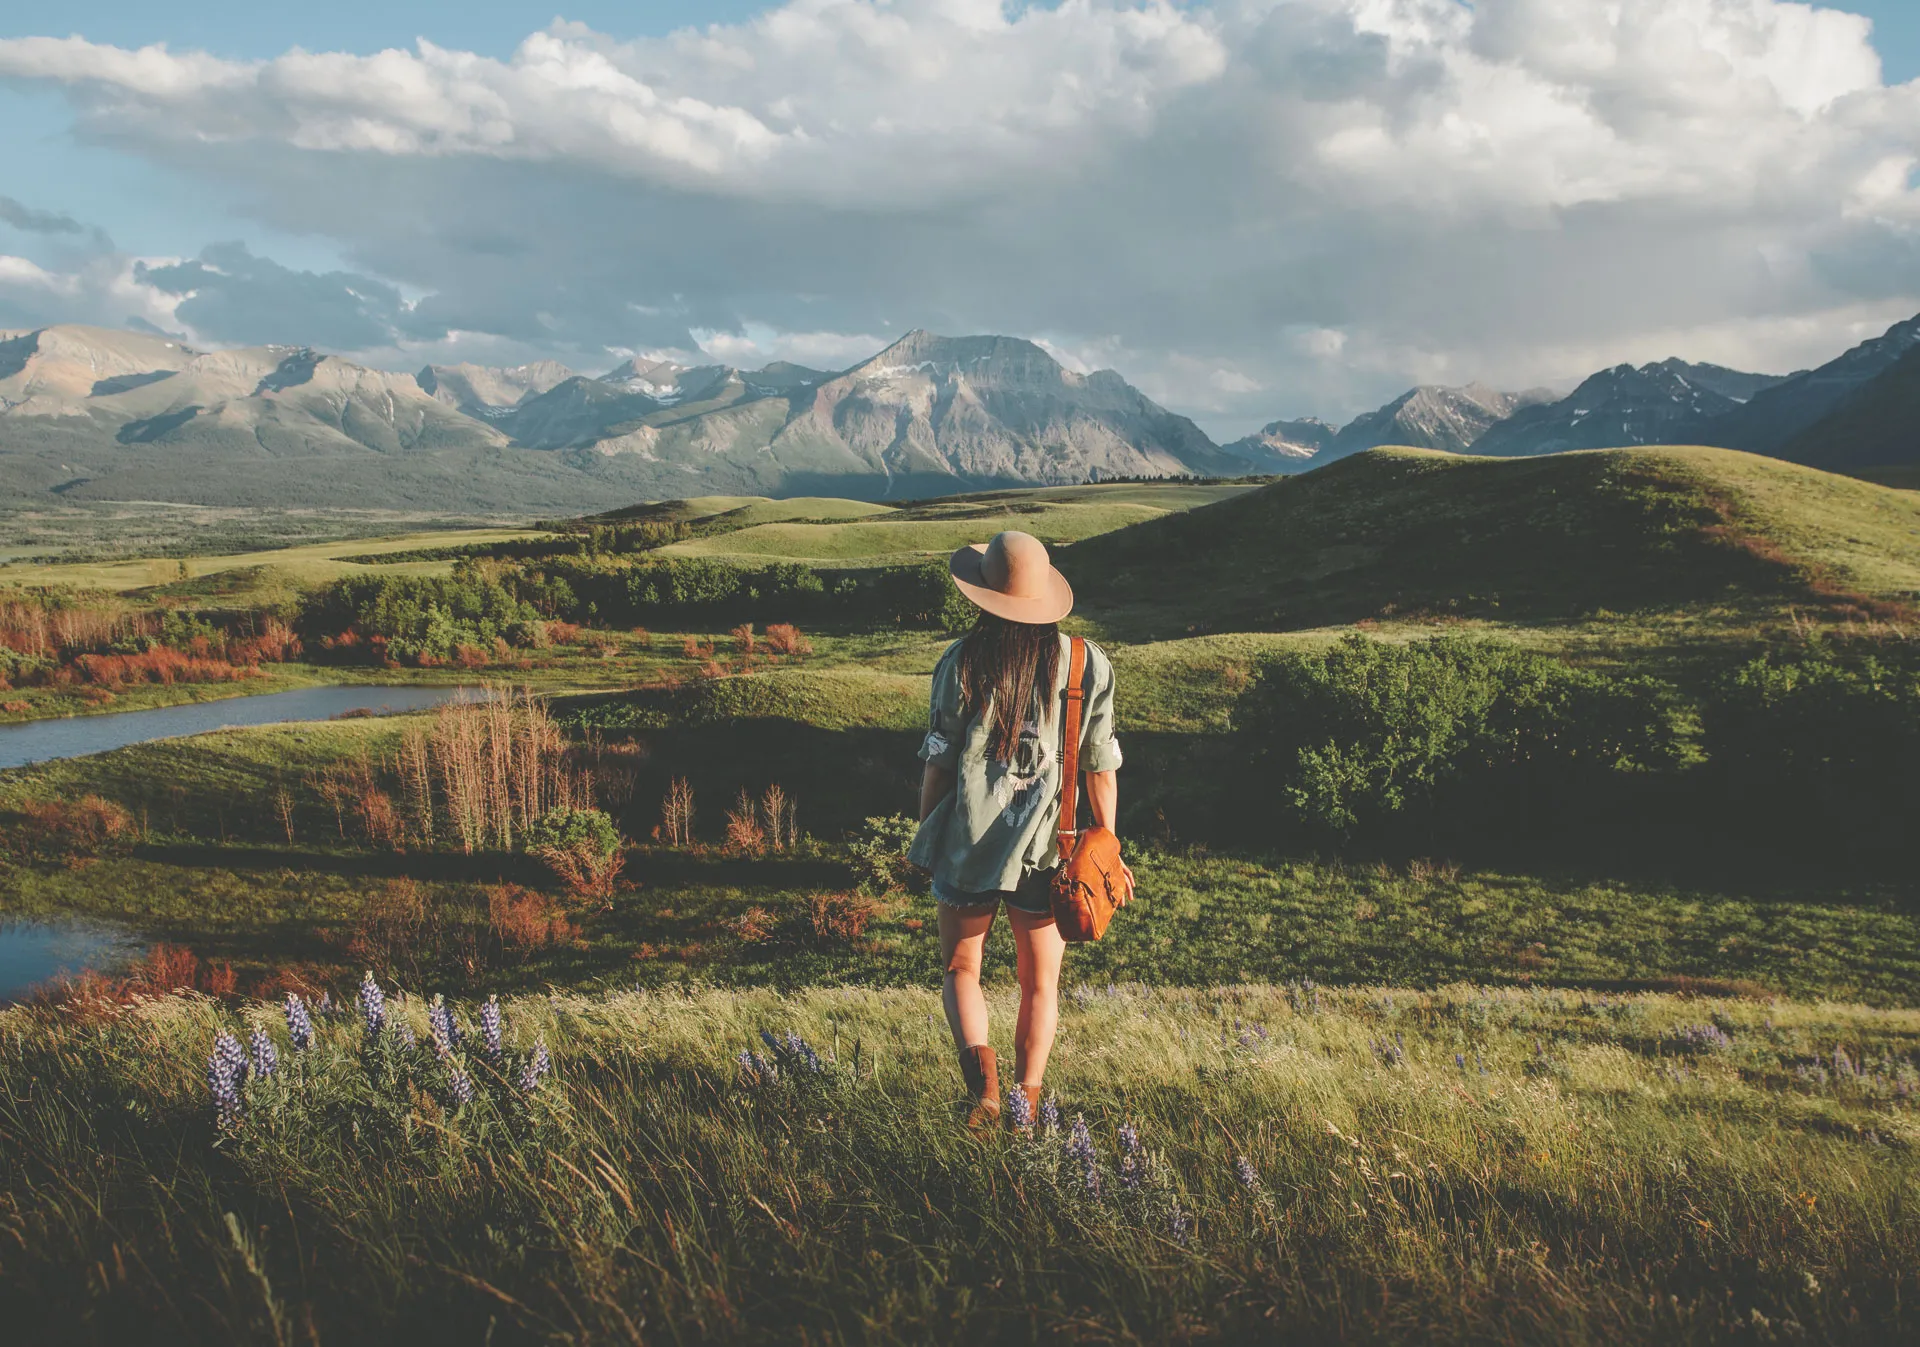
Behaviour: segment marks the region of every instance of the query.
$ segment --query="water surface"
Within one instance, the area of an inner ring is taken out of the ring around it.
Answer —
[[[46,761],[83,756],[150,741],[196,734],[219,729],[332,718],[348,711],[414,710],[478,696],[480,690],[468,687],[361,685],[357,686],[325,686],[152,709],[101,714],[0,726],[0,770]]]
[[[35,987],[63,974],[76,975],[83,970],[110,971],[140,951],[143,946],[128,930],[106,923],[70,918],[51,918],[34,920],[0,920],[0,1006],[22,998]]]

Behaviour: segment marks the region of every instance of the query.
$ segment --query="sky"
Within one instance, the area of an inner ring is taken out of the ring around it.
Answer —
[[[1852,0],[1837,8],[1759,0],[824,0],[545,4],[338,0],[325,6],[94,1],[81,14],[19,5],[0,15],[0,115],[9,129],[8,171],[0,181],[0,329],[67,321],[158,329],[206,346],[299,342],[389,367],[552,358],[597,373],[636,351],[753,366],[776,358],[840,368],[914,328],[1028,336],[1077,369],[1109,367],[1223,439],[1283,416],[1344,420],[1420,382],[1566,387],[1596,368],[1675,356],[1779,373],[1814,364],[1920,310],[1920,2]]]

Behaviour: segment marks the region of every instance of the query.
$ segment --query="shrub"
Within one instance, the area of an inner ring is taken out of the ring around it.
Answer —
[[[1909,835],[1920,803],[1920,656],[1896,649],[1857,653],[1824,644],[1797,653],[1759,657],[1730,672],[1713,687],[1702,708],[1704,743],[1714,778],[1739,817],[1767,831],[1785,827],[1802,836],[1810,827],[1833,839],[1876,850]]]
[[[615,884],[625,862],[622,840],[611,819],[602,810],[561,807],[553,808],[535,822],[525,835],[525,851],[545,863],[574,896],[610,905]]]
[[[130,835],[134,829],[133,819],[125,808],[98,795],[89,794],[76,801],[29,801],[19,806],[26,820],[25,832],[28,842],[49,850],[89,854]]]
[[[767,646],[775,654],[801,659],[814,653],[812,643],[796,626],[786,623],[775,623],[767,627],[763,637]]]
[[[855,881],[862,891],[883,896],[901,893],[926,893],[929,887],[927,874],[907,859],[907,853],[917,829],[917,822],[904,815],[868,818],[848,845]]]
[[[750,855],[761,855],[767,848],[767,834],[760,821],[760,811],[747,790],[742,786],[733,808],[726,814],[726,845],[731,850]]]
[[[534,950],[575,941],[579,933],[565,915],[558,911],[547,896],[515,884],[502,884],[486,887],[489,925],[503,948],[525,958]]]
[[[1619,774],[1670,767],[1679,761],[1681,743],[1671,690],[1651,678],[1600,676],[1511,646],[1457,637],[1394,646],[1354,634],[1326,653],[1287,655],[1268,664],[1235,707],[1234,727],[1249,746],[1256,777],[1250,788],[1259,808],[1312,835],[1343,840],[1452,819],[1486,832],[1489,821],[1516,830],[1587,804]]]
[[[870,896],[857,892],[818,892],[808,898],[807,908],[809,927],[816,942],[827,945],[851,945],[860,939],[882,909]]]
[[[670,845],[683,847],[691,844],[693,839],[693,827],[696,811],[693,791],[685,778],[674,778],[670,783],[668,791],[662,802],[662,822],[656,834]]]

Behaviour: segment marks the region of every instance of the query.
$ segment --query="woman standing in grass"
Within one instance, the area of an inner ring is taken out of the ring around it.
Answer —
[[[980,983],[985,941],[1002,903],[1015,938],[1020,999],[1015,1032],[1015,1084],[1025,1094],[1029,1117],[1039,1103],[1042,1079],[1056,1030],[1058,979],[1065,946],[1050,909],[1050,881],[1061,859],[1055,842],[1062,795],[1062,707],[1069,671],[1069,643],[1056,626],[1072,610],[1073,592],[1039,540],[1023,532],[1002,532],[989,543],[961,548],[949,563],[956,586],[981,612],[971,632],[946,650],[934,672],[917,832],[909,857],[932,874],[945,967],[944,1006],[973,1105],[970,1126],[989,1127],[1001,1110],[997,1059],[988,1042],[988,1014]],[[1106,653],[1087,643],[1080,758],[1094,823],[1113,828],[1121,750],[1113,734],[1114,675]],[[1134,877],[1124,874],[1129,897]]]

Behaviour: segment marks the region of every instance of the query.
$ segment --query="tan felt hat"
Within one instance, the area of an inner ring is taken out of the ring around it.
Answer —
[[[959,591],[984,611],[1014,622],[1041,625],[1058,622],[1072,612],[1073,592],[1067,580],[1050,562],[1047,548],[1040,540],[1024,532],[1010,531],[997,534],[989,543],[964,546],[953,554],[949,570]]]

